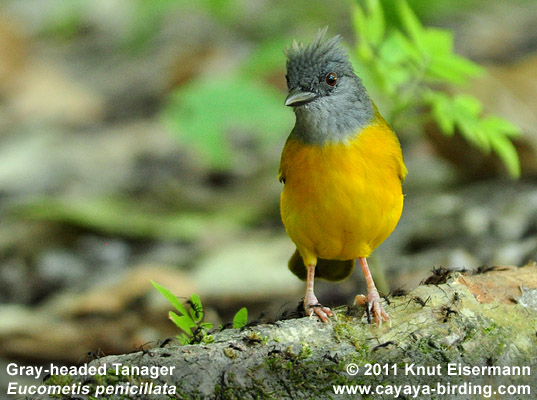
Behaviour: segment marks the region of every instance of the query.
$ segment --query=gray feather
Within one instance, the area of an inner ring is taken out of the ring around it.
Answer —
[[[307,143],[318,144],[328,142],[341,142],[353,137],[360,128],[366,126],[372,119],[374,115],[373,105],[360,79],[355,73],[346,51],[340,46],[341,36],[325,39],[327,28],[319,30],[310,44],[306,45],[293,41],[292,47],[286,49],[287,63],[287,80],[289,90],[297,88],[319,94],[318,98],[309,103],[293,107],[296,115],[296,124],[290,135]],[[325,75],[331,72],[336,72],[338,79],[336,86],[330,87],[325,81]]]

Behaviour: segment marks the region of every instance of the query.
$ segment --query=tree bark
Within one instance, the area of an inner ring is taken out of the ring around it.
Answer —
[[[408,294],[390,297],[386,308],[391,317],[392,326],[368,324],[362,310],[337,309],[337,318],[324,325],[316,319],[304,318],[253,326],[240,330],[229,329],[213,334],[213,343],[159,348],[130,354],[104,357],[91,362],[90,366],[106,366],[107,375],[53,376],[47,380],[47,385],[89,385],[93,392],[98,385],[135,386],[149,381],[156,387],[166,385],[176,387],[176,394],[146,395],[130,394],[122,398],[242,399],[314,399],[350,398],[394,399],[397,384],[400,389],[398,398],[441,399],[482,399],[484,387],[489,384],[493,398],[532,399],[537,395],[537,266],[533,264],[521,268],[499,267],[474,273],[450,272],[437,270],[431,278]],[[126,366],[155,366],[174,367],[173,373],[152,377],[133,374],[123,375],[114,373],[113,365],[117,363]],[[335,395],[334,385],[370,385],[375,395]],[[500,385],[526,385],[531,394],[499,395]],[[443,384],[444,390],[455,385],[466,390],[469,394],[438,394]],[[351,362],[360,368],[356,375],[350,375],[345,369]],[[425,393],[424,384],[437,391]],[[420,394],[415,396],[415,385],[421,385]],[[45,395],[32,397],[36,399],[53,398]],[[118,393],[107,398],[121,398]],[[482,395],[473,394],[480,388]],[[83,399],[89,396],[72,396]]]

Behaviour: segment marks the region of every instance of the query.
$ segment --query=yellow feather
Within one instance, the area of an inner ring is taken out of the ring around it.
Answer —
[[[401,216],[403,204],[402,182],[407,172],[398,139],[377,111],[375,119],[346,143],[332,143],[320,145],[307,144],[289,137],[283,150],[279,176],[285,183],[281,198],[281,213],[284,226],[302,256],[305,264],[315,264],[318,258],[333,260],[349,260],[367,256],[391,234]]]

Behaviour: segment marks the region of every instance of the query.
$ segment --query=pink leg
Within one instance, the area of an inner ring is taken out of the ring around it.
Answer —
[[[328,322],[328,317],[334,315],[332,311],[328,308],[320,305],[314,293],[314,287],[315,265],[309,265],[307,269],[306,293],[304,299],[304,308],[307,315],[311,316],[316,315],[320,318],[322,322]]]
[[[382,325],[382,321],[391,322],[389,315],[385,311],[382,306],[380,302],[380,297],[375,285],[371,274],[365,257],[358,258],[359,259],[366,282],[367,288],[368,293],[366,297],[362,295],[357,295],[355,299],[355,304],[365,305],[366,303],[370,313],[372,312],[376,322],[379,327]]]

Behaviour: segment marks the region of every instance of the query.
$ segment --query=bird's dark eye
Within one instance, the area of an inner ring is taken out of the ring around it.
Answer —
[[[325,80],[328,85],[333,87],[334,86],[336,85],[337,81],[337,76],[335,72],[330,72],[325,76]]]

